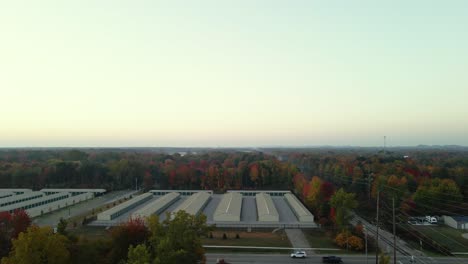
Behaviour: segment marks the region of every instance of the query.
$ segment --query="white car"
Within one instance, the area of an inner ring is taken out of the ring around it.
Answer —
[[[307,256],[305,251],[296,251],[292,253],[291,254],[291,258],[306,258],[306,256]]]

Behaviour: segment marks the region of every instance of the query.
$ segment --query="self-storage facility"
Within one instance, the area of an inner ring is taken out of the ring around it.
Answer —
[[[263,222],[278,222],[279,220],[279,215],[273,202],[269,194],[263,193],[259,193],[255,195],[256,200],[257,212],[258,217],[258,221]]]
[[[168,193],[161,197],[153,201],[152,201],[132,214],[133,217],[137,217],[144,218],[148,217],[154,214],[159,214],[161,213],[171,205],[179,199],[180,195],[179,193],[171,192],[172,193]]]
[[[314,221],[314,217],[296,197],[292,194],[286,194],[284,197],[300,222],[306,222],[313,223]]]
[[[239,222],[241,217],[242,198],[242,194],[232,192],[224,194],[222,199],[214,213],[213,217],[214,221],[235,221]]]
[[[175,214],[180,211],[183,210],[188,213],[194,215],[198,215],[200,212],[202,210],[209,200],[211,195],[207,192],[197,192],[189,197],[171,213]]]
[[[134,208],[144,203],[153,198],[153,195],[150,193],[147,193],[140,195],[133,198],[125,202],[107,210],[99,214],[98,214],[97,218],[98,220],[102,220],[109,221],[114,219],[121,215],[126,213],[130,211]]]

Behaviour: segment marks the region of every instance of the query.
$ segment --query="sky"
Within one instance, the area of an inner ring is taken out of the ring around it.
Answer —
[[[351,145],[356,146],[381,146],[385,134],[389,146],[468,144],[468,1],[393,0],[389,1],[308,1],[244,0],[99,1],[91,0],[69,1],[56,0],[28,1],[0,1],[0,147],[52,147],[179,146],[198,147]]]

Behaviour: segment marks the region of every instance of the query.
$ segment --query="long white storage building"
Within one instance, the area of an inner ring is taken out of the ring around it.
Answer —
[[[66,207],[94,198],[94,194],[92,193],[85,193],[77,195],[73,196],[70,196],[67,198],[55,201],[39,206],[31,208],[26,210],[30,217],[34,217],[42,215],[57,210],[59,210]],[[48,197],[50,196],[45,196]]]
[[[1,206],[0,211],[7,211],[11,213],[13,213],[15,210],[20,209],[26,210],[37,207],[67,198],[71,196],[71,194],[69,193],[57,193],[57,194],[46,196],[42,196],[42,197],[31,200],[24,201],[19,203],[15,203],[8,206],[2,207]]]
[[[168,193],[154,201],[151,202],[143,207],[132,214],[133,217],[145,218],[150,216],[154,214],[159,214],[161,213],[180,198],[180,193],[171,192],[173,193]]]
[[[270,195],[266,193],[259,193],[255,195],[256,201],[258,220],[258,221],[263,222],[278,222],[279,220],[279,215],[277,210]]]
[[[164,195],[168,193],[176,192],[182,195],[183,196],[190,196],[199,192],[207,192],[211,194],[212,196],[213,192],[212,190],[150,190],[149,192],[153,193],[153,195],[159,196]]]
[[[110,221],[123,214],[153,198],[153,195],[150,193],[146,193],[141,195],[140,195],[133,198],[127,201],[101,213],[97,215],[97,220],[105,220]]]
[[[33,190],[29,189],[18,188],[14,188],[8,189],[2,188],[1,187],[0,192],[12,192],[16,194],[23,194],[27,192],[31,192]]]
[[[292,194],[285,194],[284,197],[287,202],[296,216],[300,222],[314,222],[314,217],[296,197]]]
[[[15,193],[7,191],[0,191],[0,199],[2,198],[9,197],[15,195]]]
[[[107,191],[104,189],[54,189],[47,188],[39,190],[47,195],[48,195],[61,192],[69,192],[73,196],[86,193],[92,193],[96,196],[100,196],[98,195],[103,194]]]
[[[20,203],[25,201],[32,200],[45,196],[45,194],[41,192],[25,192],[27,193],[16,195],[15,195],[0,199],[0,208],[8,206],[13,204]]]
[[[198,215],[198,214],[205,206],[208,202],[211,196],[210,193],[206,192],[199,192],[194,194],[189,197],[173,211],[173,215],[179,211],[183,210],[188,213],[194,215]]]
[[[240,222],[241,211],[242,203],[242,194],[235,192],[230,192],[224,194],[222,199],[216,209],[213,216],[213,221],[231,221]]]

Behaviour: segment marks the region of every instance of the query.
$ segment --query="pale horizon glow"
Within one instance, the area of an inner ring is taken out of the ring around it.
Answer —
[[[381,146],[386,134],[388,146],[433,145],[468,145],[468,1],[462,1],[333,1],[208,1],[61,1],[57,0],[29,1],[0,2],[0,147],[153,147],[322,146]]]

